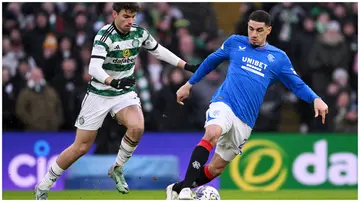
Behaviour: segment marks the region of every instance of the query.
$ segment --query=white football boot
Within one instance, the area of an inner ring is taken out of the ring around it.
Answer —
[[[193,191],[189,188],[183,188],[179,194],[179,200],[195,200],[195,195]]]
[[[174,182],[172,185],[171,183],[168,187],[167,185],[166,192],[166,200],[179,200],[178,195],[179,194],[175,191],[173,191],[173,187],[175,184]]]

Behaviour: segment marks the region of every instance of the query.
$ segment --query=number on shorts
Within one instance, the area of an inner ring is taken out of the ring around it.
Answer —
[[[238,147],[240,151],[239,155],[240,154],[241,156],[242,153],[242,149],[245,144],[246,143],[248,139],[244,139],[242,145],[241,143],[239,147]]]

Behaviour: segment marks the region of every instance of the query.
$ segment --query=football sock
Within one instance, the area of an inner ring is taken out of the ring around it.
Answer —
[[[195,188],[202,185],[206,184],[212,181],[215,177],[211,175],[211,174],[208,169],[208,165],[201,167],[199,174],[195,182],[190,188]],[[180,182],[175,184],[173,188],[173,191],[175,191],[179,194],[183,185],[184,180]]]
[[[199,172],[202,166],[207,162],[209,155],[210,151],[214,148],[213,147],[209,141],[202,139],[195,149],[193,151],[184,180],[182,183],[178,183],[174,185],[173,190],[180,190],[187,187],[192,187],[194,184],[199,174]]]
[[[214,179],[215,177],[209,172],[208,165],[207,165],[201,169],[198,177],[195,182],[195,186],[194,186],[190,188],[194,188],[208,183]]]
[[[133,141],[125,134],[121,142],[120,146],[116,160],[116,163],[117,165],[122,167],[129,159],[132,155],[136,148],[139,142]]]
[[[50,190],[50,189],[56,181],[64,171],[63,169],[59,167],[57,163],[55,162],[49,169],[42,181],[39,183],[38,188],[41,190]]]

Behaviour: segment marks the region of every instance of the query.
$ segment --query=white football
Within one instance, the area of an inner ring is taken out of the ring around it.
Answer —
[[[213,187],[211,186],[206,185],[198,188],[195,193],[196,195],[196,200],[220,200],[220,196],[218,191]]]

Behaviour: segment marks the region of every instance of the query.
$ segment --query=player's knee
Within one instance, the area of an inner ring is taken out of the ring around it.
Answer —
[[[215,146],[218,139],[221,135],[221,128],[217,126],[208,126],[206,129],[205,135],[203,139],[204,139],[208,141],[214,146]]]
[[[144,130],[144,126],[139,124],[140,125],[136,125],[129,127],[127,132],[134,136],[141,136],[143,134]]]
[[[208,168],[210,173],[213,177],[216,177],[222,174],[225,168],[225,167],[215,165],[209,164]]]
[[[84,143],[80,143],[82,144],[78,144],[74,145],[74,148],[78,156],[80,156],[85,155],[88,151],[90,148],[92,146]]]

